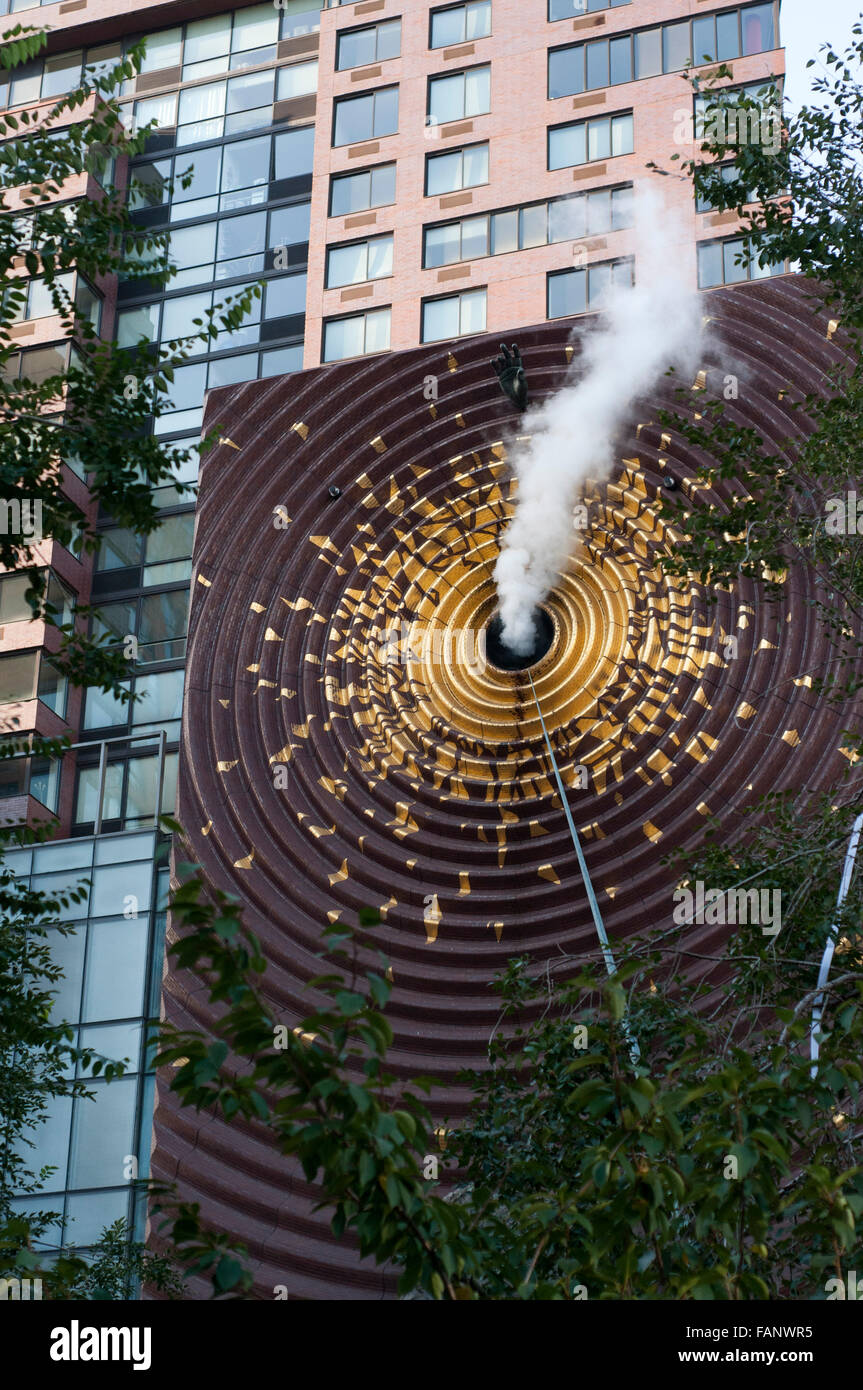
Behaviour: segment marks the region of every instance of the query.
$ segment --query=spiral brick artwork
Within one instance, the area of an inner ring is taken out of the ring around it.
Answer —
[[[393,964],[392,1069],[400,1076],[431,1072],[444,1083],[432,1102],[443,1123],[464,1112],[456,1073],[481,1061],[497,1013],[490,983],[511,956],[597,958],[596,936],[526,673],[500,671],[486,660],[484,633],[497,605],[492,575],[501,533],[516,499],[510,463],[531,423],[503,395],[489,365],[502,336],[519,343],[534,404],[577,376],[587,320],[580,318],[331,366],[214,392],[206,419],[225,433],[202,467],[178,814],[209,881],[239,896],[269,959],[265,990],[279,1018],[294,1026],[313,1005],[304,983],[319,970],[322,928],[337,918],[355,926],[359,907],[379,908],[382,922],[367,934]],[[847,719],[816,698],[811,685],[830,655],[806,570],[790,571],[775,604],[743,580],[711,607],[697,584],[667,578],[657,562],[676,542],[658,506],[670,475],[694,506],[723,506],[723,494],[693,486],[693,451],[654,422],[674,383],[666,377],[633,410],[616,445],[609,478],[590,487],[584,530],[573,529],[573,558],[546,601],[552,643],[532,673],[611,943],[642,927],[672,925],[673,871],[660,863],[669,850],[696,843],[712,815],[733,835],[743,810],[770,789],[826,785],[847,763],[840,746]],[[356,1299],[393,1297],[394,1281],[330,1233],[328,1213],[313,1213],[315,1190],[267,1144],[263,1129],[181,1110],[160,1077],[153,1170],[249,1246],[259,1296]],[[710,329],[695,386],[721,396],[723,372],[737,374],[740,394],[726,409],[776,444],[807,428],[795,405],[841,357],[841,328],[813,308],[811,286],[788,277],[716,291],[701,298]],[[164,985],[166,1015],[181,1027],[207,1021],[207,1005],[193,981],[168,974]],[[727,927],[687,927],[695,950],[720,942]]]

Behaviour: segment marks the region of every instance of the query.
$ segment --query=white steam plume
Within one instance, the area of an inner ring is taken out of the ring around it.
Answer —
[[[587,338],[582,358],[574,364],[581,378],[524,416],[523,429],[531,438],[513,461],[518,484],[515,514],[504,533],[495,570],[504,643],[517,653],[528,654],[535,639],[533,612],[565,567],[574,548],[573,509],[588,479],[606,478],[612,469],[614,440],[632,405],[670,367],[689,370],[696,360],[701,330],[701,312],[697,295],[681,272],[681,258],[691,251],[691,229],[675,221],[655,189],[639,188],[635,195],[636,281],[634,288],[615,287],[604,302],[599,325]]]

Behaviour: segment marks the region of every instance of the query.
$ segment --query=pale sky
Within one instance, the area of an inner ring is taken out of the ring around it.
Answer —
[[[781,37],[786,50],[787,73],[784,93],[794,108],[811,100],[811,81],[821,69],[820,63],[815,69],[806,69],[805,64],[809,58],[817,58],[819,46],[828,41],[841,51],[850,42],[852,26],[863,12],[863,0],[782,0],[780,19]],[[815,93],[814,104],[821,104],[824,98]]]

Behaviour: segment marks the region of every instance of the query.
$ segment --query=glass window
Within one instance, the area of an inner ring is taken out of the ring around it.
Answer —
[[[122,1174],[125,1158],[132,1150],[137,1086],[134,1078],[121,1077],[107,1083],[95,1079],[87,1085],[93,1092],[93,1098],[79,1100],[76,1105],[70,1156],[69,1184],[76,1189],[115,1185]],[[72,1238],[80,1241],[80,1233],[73,1230]]]
[[[262,211],[223,219],[218,224],[218,235],[216,245],[216,259],[221,262],[236,257],[249,256],[256,252],[264,252],[266,241],[266,213]]]
[[[192,321],[197,318],[205,319],[206,311],[212,306],[212,291],[207,291],[166,300],[163,307],[162,332],[162,342],[175,341],[197,330]],[[208,224],[212,227],[216,224]]]
[[[663,64],[665,72],[680,71],[691,59],[691,40],[690,20],[674,24],[666,24],[663,28]]]
[[[610,54],[610,84],[618,84],[632,81],[632,45],[630,35],[619,38],[612,39],[609,46]]]
[[[231,14],[224,14],[197,20],[187,25],[183,62],[183,74],[184,80],[211,75],[226,68],[231,36]]]
[[[128,724],[130,705],[108,691],[103,691],[90,686],[86,692],[84,726],[86,730],[98,729]],[[123,689],[129,690],[129,682],[124,682]]]
[[[488,248],[489,228],[487,215],[482,215],[478,217],[464,219],[461,224],[461,252],[460,259],[467,260],[488,255]]]
[[[41,87],[41,99],[58,97],[72,91],[80,81],[83,55],[81,50],[44,59],[44,69]]]
[[[310,202],[303,202],[275,209],[270,214],[270,227],[268,241],[269,247],[290,246],[308,242],[310,233]]]
[[[337,50],[337,70],[345,70],[399,56],[400,50],[401,24],[399,19],[340,33],[338,37]]]
[[[279,69],[278,78],[278,100],[292,99],[308,95],[316,92],[318,83],[318,65],[317,61],[295,64]]]
[[[146,50],[142,62],[140,72],[144,74],[178,66],[180,64],[182,43],[182,30],[179,26],[159,33],[148,35],[146,39]]]
[[[593,192],[586,199],[588,219],[588,235],[593,236],[602,234],[611,230],[611,195],[609,190]]]
[[[36,677],[38,653],[33,651],[0,657],[0,704],[28,700],[33,698],[36,688]]]
[[[435,196],[464,188],[476,186],[489,182],[488,143],[427,157],[427,196]]]
[[[57,344],[24,351],[21,355],[21,376],[39,385],[43,384],[51,378],[62,375],[66,371],[67,359],[67,344]]]
[[[132,1017],[141,1014],[144,1004],[143,998],[147,956],[147,918],[144,914],[136,919],[119,917],[91,922],[89,928],[89,958],[83,1002],[82,1020],[87,1022],[110,1018]]]
[[[611,153],[611,140],[610,121],[606,117],[588,122],[587,162],[608,158]]]
[[[525,249],[546,244],[548,227],[547,205],[544,203],[521,209],[520,216],[520,247]]]
[[[318,32],[320,27],[319,13],[322,7],[322,0],[283,0],[280,7],[282,11],[281,38],[301,34]]]
[[[170,198],[171,160],[163,160],[134,166],[131,172],[132,183],[129,195],[129,208],[133,211],[144,208],[152,208],[168,203]],[[174,196],[181,196],[182,190],[177,189]]]
[[[305,313],[307,277],[304,273],[281,277],[267,282],[264,313],[265,318],[274,318]]]
[[[37,695],[40,701],[60,717],[65,714],[67,684],[66,679],[48,659],[43,655],[40,661],[37,688]]]
[[[12,575],[0,579],[0,625],[4,625],[24,621],[28,622],[33,620],[35,614],[25,596],[30,588],[30,580],[26,574]]]
[[[257,353],[246,353],[245,354],[214,360],[209,365],[207,385],[209,389],[252,380],[257,376]],[[171,655],[182,656],[182,650],[166,652],[165,657],[154,657],[153,660],[162,660]],[[161,642],[160,646],[173,646]]]
[[[586,163],[587,151],[587,130],[585,121],[549,129],[548,136],[548,168],[552,170]]]
[[[310,125],[275,135],[275,168],[274,177],[278,180],[294,177],[312,172],[315,128]]]
[[[723,61],[740,56],[739,15],[737,11],[717,15],[717,60]]]
[[[748,270],[744,264],[739,263],[739,259],[743,250],[744,243],[740,238],[723,243],[723,274],[724,282],[728,284],[739,282],[748,279]]]
[[[124,528],[115,528],[102,532],[97,557],[96,568],[99,572],[138,565],[141,561],[142,543],[141,538]]]
[[[582,93],[585,89],[584,44],[550,51],[548,59],[548,97],[552,99]]]
[[[695,66],[716,60],[715,20],[713,15],[693,19],[692,61]]]
[[[425,247],[424,264],[425,268],[434,268],[457,262],[460,258],[460,224],[456,222],[444,226],[427,228],[425,234]]]
[[[598,307],[610,290],[612,283],[612,267],[608,264],[599,264],[588,268],[588,303],[590,310]]]
[[[181,718],[184,672],[180,669],[138,677],[135,684],[135,693],[138,698],[132,708],[132,718],[134,726],[157,723]]]
[[[548,299],[547,314],[549,318],[565,317],[586,312],[587,306],[587,275],[584,269],[551,274],[548,277]]]
[[[391,87],[355,97],[338,98],[335,105],[334,145],[339,146],[394,133],[398,126],[398,87]]]
[[[431,12],[431,48],[439,48],[487,36],[491,31],[491,0],[471,0],[473,2]]]
[[[222,152],[220,147],[212,146],[195,152],[193,161],[189,156],[179,157],[176,162],[176,176],[173,194],[173,203],[181,203],[199,199],[218,192],[219,186]],[[184,215],[190,215],[187,210]],[[189,185],[184,187],[184,182]]]
[[[261,376],[265,378],[289,373],[302,370],[303,352],[302,344],[263,353],[261,357]]]
[[[272,102],[274,87],[274,72],[252,73],[230,79],[227,85],[227,112],[251,110]]]
[[[189,409],[201,405],[206,387],[206,365],[202,363],[178,367],[173,370],[173,381],[169,382],[165,398],[166,411],[174,412]]]
[[[95,823],[97,816],[99,777],[98,766],[80,770],[78,774],[78,782],[75,817],[75,824]],[[107,820],[117,819],[121,816],[123,771],[122,764],[117,762],[107,764],[102,809],[103,818]]]
[[[216,223],[213,221],[193,227],[176,229],[171,232],[169,242],[169,260],[180,270],[209,265],[213,259],[216,234]],[[197,279],[210,279],[210,274],[197,275]]]
[[[358,173],[334,177],[331,186],[331,216],[341,216],[353,212],[390,204],[395,201],[395,164],[386,164]]]
[[[392,274],[393,236],[391,234],[347,246],[330,248],[328,252],[327,281],[328,288],[364,282]]]
[[[386,308],[344,318],[331,320],[324,325],[324,361],[329,362],[375,352],[388,350],[390,341],[390,309]]]
[[[635,56],[635,77],[639,79],[657,75],[662,72],[662,28],[656,28],[649,30],[641,31],[634,34]]]
[[[465,291],[459,295],[425,302],[423,306],[423,341],[428,342],[485,331],[486,321],[486,290]]]
[[[722,283],[723,277],[723,268],[722,245],[718,241],[698,244],[698,280],[699,288],[708,288]]]
[[[432,124],[443,124],[455,120],[488,112],[490,108],[490,68],[486,66],[463,72],[429,79],[429,117]]]
[[[42,79],[42,62],[37,60],[33,62],[24,64],[15,69],[11,79],[9,95],[9,103],[12,107],[39,101]]]
[[[178,138],[180,143],[193,143],[222,135],[222,117],[225,110],[226,94],[226,82],[219,82],[187,89],[180,94],[179,123],[183,130]]]
[[[776,46],[774,27],[773,4],[769,3],[742,10],[741,15],[742,47],[744,55],[752,54],[770,50]]]
[[[276,43],[278,36],[278,14],[272,4],[261,4],[251,8],[234,12],[232,51],[238,52]]]
[[[613,117],[611,121],[612,136],[611,141],[611,152],[614,157],[634,152],[634,132],[633,115],[629,113]]]
[[[154,532],[150,533],[146,539],[146,563],[150,563],[191,556],[194,528],[194,513],[186,513],[165,519]]]
[[[514,251],[518,249],[518,231],[519,215],[517,210],[494,214],[491,219],[491,254],[496,255]]]
[[[589,89],[603,87],[609,85],[609,63],[608,40],[603,39],[590,42],[586,45],[586,82]]]

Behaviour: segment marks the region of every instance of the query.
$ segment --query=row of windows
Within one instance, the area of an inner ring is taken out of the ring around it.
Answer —
[[[774,0],[769,2],[714,15],[707,15],[608,38],[597,39],[550,50],[548,56],[548,96],[554,99],[630,81],[679,71],[691,64],[729,60],[774,49],[778,43]]]
[[[732,284],[744,281],[761,279],[785,273],[788,267],[784,260],[760,266],[754,261],[748,266],[738,263],[746,244],[745,238],[738,237],[723,241],[703,242],[698,244],[698,288],[709,288],[724,284]]]
[[[177,269],[170,282],[171,291],[210,281],[220,281],[275,268],[284,270],[289,248],[305,246],[309,239],[309,202],[302,202],[276,208],[271,211],[240,212],[220,219],[172,229],[167,239],[167,248],[154,248],[150,261],[154,270],[168,262]]]
[[[423,269],[436,268],[453,263],[617,231],[633,225],[632,185],[602,189],[516,208],[459,219],[424,228]],[[325,283],[328,289],[365,282],[392,275],[394,234],[387,233],[328,248]]]
[[[2,297],[10,310],[10,322],[17,322],[66,314],[73,305],[79,321],[88,321],[97,333],[100,327],[102,299],[89,283],[77,272],[68,272],[56,276],[51,286],[40,276],[18,285],[15,304],[10,306],[10,291],[8,282]]]
[[[25,702],[37,698],[62,719],[66,715],[67,681],[41,649],[34,649],[0,656],[0,704]]]
[[[424,229],[423,268],[433,268],[463,261],[608,233],[633,226],[633,205],[631,184],[614,189],[606,188],[507,210],[460,219]]]
[[[632,261],[596,264],[586,269],[551,272],[548,277],[548,317],[568,316],[594,309],[612,284],[632,284]],[[427,343],[446,341],[457,337],[482,333],[486,331],[487,289],[479,288],[424,300],[422,304],[421,341]],[[391,309],[386,307],[328,320],[324,325],[323,361],[328,362],[388,350],[390,343]]]
[[[262,4],[227,14],[213,16],[146,36],[146,50],[138,77],[122,83],[122,95],[130,94],[141,77],[164,71],[167,79],[189,82],[227,72],[276,62],[278,39],[319,29],[319,0],[280,0],[280,5]],[[1,79],[9,85],[8,92],[0,87],[0,103],[14,106],[60,96],[76,88],[86,67],[103,76],[118,64],[136,41],[132,36],[124,44],[120,41],[33,61]],[[25,7],[13,0],[13,10]],[[179,79],[173,77],[178,67],[182,71]]]
[[[401,50],[401,19],[393,19],[374,24],[340,31],[337,39],[336,70],[346,70],[399,57]],[[430,11],[429,48],[435,49],[482,38],[491,34],[491,0],[467,0],[467,2]]]
[[[121,107],[124,121],[134,131],[154,123],[160,132],[171,132],[178,148],[271,125],[273,118],[273,102],[308,95],[317,90],[317,61],[249,73],[218,82],[204,84],[152,97],[138,99]]]
[[[171,220],[178,221],[230,211],[267,202],[271,192],[269,185],[311,174],[313,165],[314,126],[309,125],[271,135],[263,135],[205,147],[192,155],[162,158],[133,165],[129,209],[139,212],[171,204]]]
[[[548,18],[550,22],[581,16],[609,8],[614,8],[630,4],[632,0],[548,0]]]
[[[634,263],[630,258],[595,264],[589,266],[549,272],[547,276],[547,318],[552,319],[596,311],[611,287],[630,286],[634,283]],[[486,331],[486,289],[472,289],[423,301],[421,342],[435,342]],[[325,362],[389,350],[391,310],[385,307],[325,321],[323,356]],[[703,288],[784,273],[788,267],[784,261],[763,268],[752,266],[748,268],[735,264],[744,246],[743,238],[698,244],[699,286]]]
[[[164,729],[169,741],[176,741],[179,737],[183,695],[184,671],[180,668],[138,676],[122,683],[122,688],[135,696],[134,701],[124,701],[110,693],[91,686],[86,690],[83,727],[89,733],[95,730],[111,733],[123,728],[129,728],[137,734],[153,733]]]

